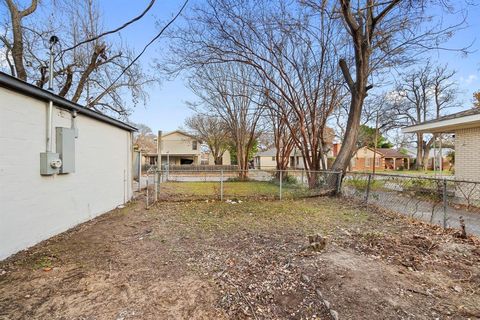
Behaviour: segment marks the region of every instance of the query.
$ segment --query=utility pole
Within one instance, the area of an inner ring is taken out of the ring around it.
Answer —
[[[372,173],[373,171],[373,175],[375,175],[376,169],[376,157],[378,141],[378,136],[379,116],[379,112],[377,111],[376,119],[375,132],[374,144],[374,148],[373,165],[372,163],[373,168]]]

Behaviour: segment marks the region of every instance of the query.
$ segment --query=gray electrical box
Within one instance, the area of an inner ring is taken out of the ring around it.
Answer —
[[[61,161],[58,153],[46,152],[42,153],[40,153],[40,174],[43,175],[51,175],[59,173],[62,162]]]
[[[62,165],[60,169],[59,173],[71,173],[75,172],[75,144],[76,130],[73,128],[56,127],[56,150],[59,155],[62,161]]]

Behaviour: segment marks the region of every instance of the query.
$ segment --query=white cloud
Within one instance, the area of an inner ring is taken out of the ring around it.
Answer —
[[[461,82],[462,82],[468,85],[472,84],[472,83],[477,81],[478,80],[478,76],[475,74],[470,74],[470,76],[469,74],[467,78],[463,77],[460,78]]]

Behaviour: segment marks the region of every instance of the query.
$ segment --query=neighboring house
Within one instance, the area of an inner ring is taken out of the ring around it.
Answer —
[[[427,133],[453,133],[455,136],[454,140],[455,148],[455,178],[461,180],[467,180],[480,181],[480,162],[478,158],[480,154],[480,108],[475,108],[469,110],[441,117],[437,119],[421,123],[417,125],[407,127],[402,129],[404,133],[414,133],[418,132]]]
[[[443,148],[434,148],[430,149],[429,154],[427,170],[434,170],[434,165],[438,171],[440,168],[440,163],[439,159],[442,158],[442,170],[450,170],[454,167],[454,163],[451,162],[450,154],[455,151],[454,149],[449,147]],[[411,165],[416,160],[416,156],[417,150],[414,148],[406,148],[406,150],[411,159]]]
[[[142,159],[142,165],[152,166],[156,166],[158,157],[157,153],[141,153]]]
[[[277,165],[276,158],[276,148],[270,148],[270,149],[263,151],[257,153],[254,157],[254,166],[256,169],[269,170],[275,170]],[[305,167],[304,161],[300,151],[296,148],[294,148],[290,155],[288,166],[288,168],[293,169],[304,169]],[[332,147],[326,157],[333,157],[333,150]]]
[[[133,192],[132,179],[133,157],[132,132],[137,129],[129,125],[74,103],[51,92],[19,80],[0,72],[0,146],[1,150],[0,163],[0,260],[115,208],[129,201]],[[54,103],[49,109],[49,101]]]
[[[169,164],[170,166],[179,165],[214,165],[214,161],[213,157],[209,151],[202,148],[202,142],[197,139],[193,136],[180,130],[177,130],[160,135],[158,144],[160,147],[161,162],[163,166]],[[156,165],[158,161],[158,153],[148,153],[143,154],[142,165]],[[223,161],[222,165],[230,165],[231,163],[230,154],[228,150],[224,152],[222,159]]]
[[[276,152],[276,148],[271,148],[264,151],[258,152],[254,157],[254,169],[271,170],[275,170],[277,165]],[[298,169],[303,169],[304,167],[303,157],[301,156],[300,152],[294,149],[291,153],[288,165],[289,168]]]
[[[376,170],[389,170],[410,169],[410,156],[401,153],[395,149],[381,148],[376,149],[368,147],[362,147],[355,152],[350,162],[350,171],[364,171],[373,170],[374,165]]]

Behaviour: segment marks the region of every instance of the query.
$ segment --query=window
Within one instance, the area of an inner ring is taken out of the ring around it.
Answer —
[[[365,165],[367,167],[371,167],[372,165],[372,158],[366,158]]]
[[[272,158],[272,161],[275,161],[276,157],[274,155]]]
[[[378,167],[380,166],[380,159],[381,158],[377,157],[375,159],[375,166]]]
[[[192,150],[197,150],[197,141],[192,141]]]

